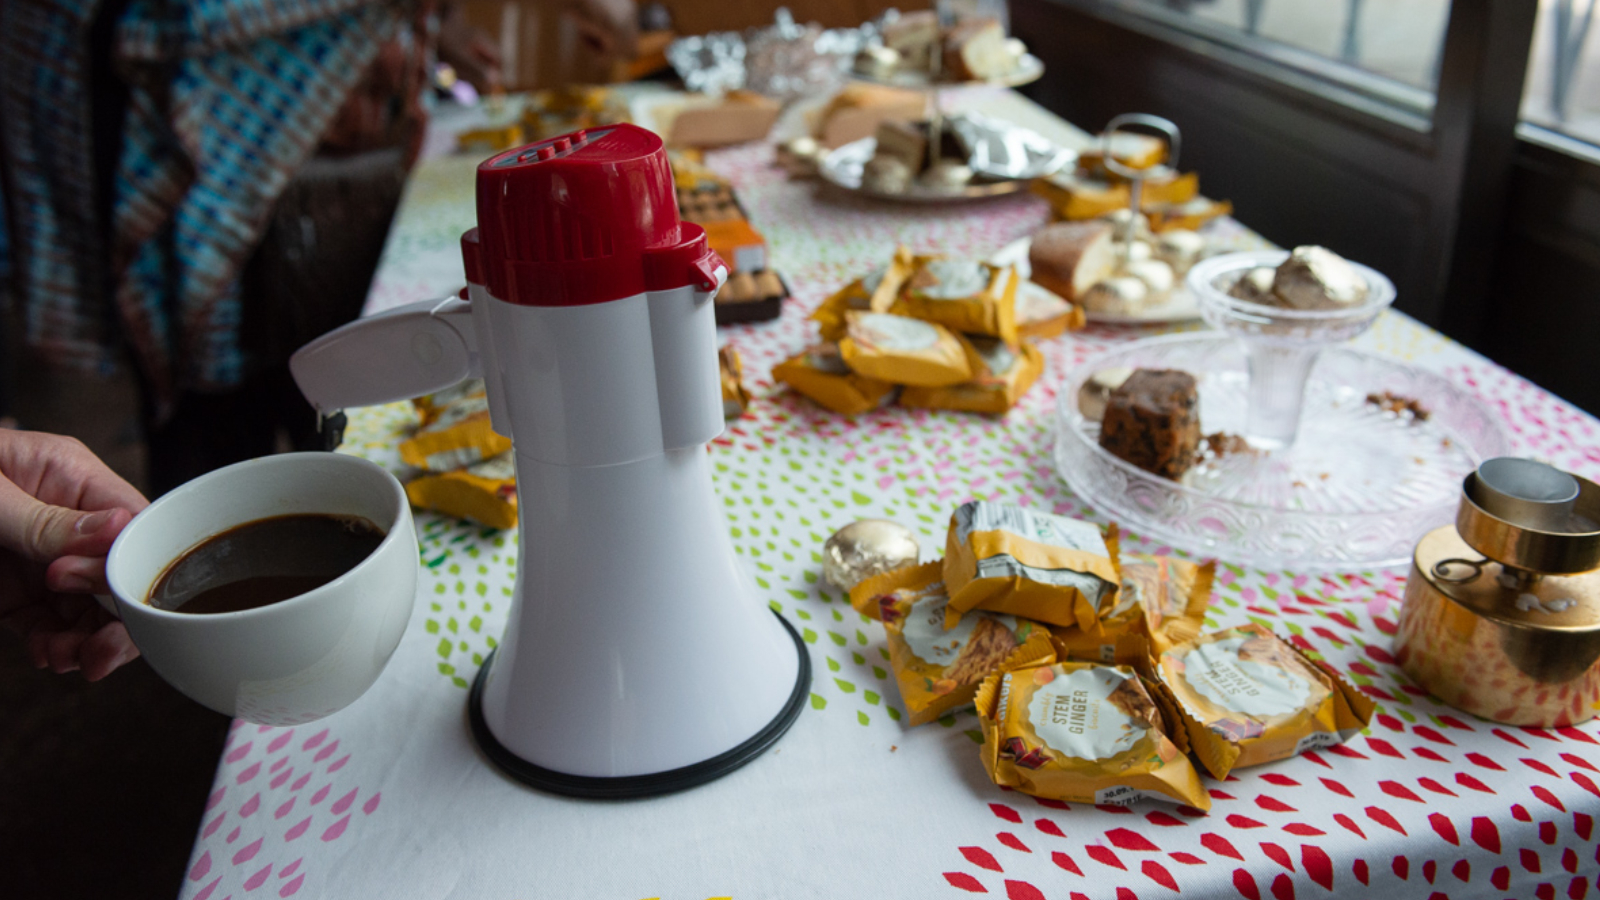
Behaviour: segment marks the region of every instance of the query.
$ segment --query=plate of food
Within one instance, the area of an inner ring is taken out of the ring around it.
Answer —
[[[1009,243],[989,259],[992,264],[1014,266],[1022,278],[1034,282],[1065,300],[1083,306],[1088,322],[1103,324],[1160,324],[1190,321],[1201,317],[1199,304],[1183,280],[1193,263],[1217,250],[1206,236],[1183,228],[1134,238],[1131,243],[1118,241],[1116,221],[1092,220],[1049,224],[1037,234]]]
[[[880,199],[913,202],[943,202],[1008,194],[1026,189],[1032,179],[1049,175],[1072,163],[1076,154],[1035,132],[977,114],[965,113],[946,118],[936,127],[928,122],[884,122],[874,135],[838,147],[823,156],[818,169],[824,181],[844,190]]]
[[[1122,345],[1088,361],[1064,378],[1058,393],[1054,454],[1058,471],[1077,496],[1127,529],[1194,553],[1270,569],[1320,570],[1405,565],[1419,536],[1454,518],[1462,478],[1484,460],[1513,451],[1504,426],[1494,412],[1446,378],[1393,359],[1340,346],[1321,352],[1308,374],[1296,441],[1272,450],[1250,440],[1252,380],[1247,349],[1231,334],[1208,331],[1148,338]]]
[[[1041,59],[1029,53],[1021,40],[1007,36],[999,21],[992,18],[970,18],[943,27],[936,12],[928,9],[899,15],[882,25],[882,43],[861,49],[850,70],[851,77],[889,86],[917,89],[933,89],[971,84],[985,84],[1015,87],[1036,81],[1045,69]]]

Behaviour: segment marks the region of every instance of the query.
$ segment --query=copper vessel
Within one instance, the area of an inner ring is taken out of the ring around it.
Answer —
[[[1505,724],[1553,727],[1584,722],[1600,711],[1600,487],[1584,479],[1526,460],[1491,460],[1465,479],[1456,524],[1431,531],[1417,545],[1400,615],[1394,653],[1407,675],[1446,703],[1471,714]],[[1519,468],[1510,478],[1504,465],[1512,463]],[[1533,474],[1532,483],[1514,476]]]

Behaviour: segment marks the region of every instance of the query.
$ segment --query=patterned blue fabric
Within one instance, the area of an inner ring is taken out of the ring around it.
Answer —
[[[130,86],[122,148],[113,188],[111,247],[104,249],[94,211],[84,36],[95,0],[2,0],[0,9],[0,136],[14,194],[17,282],[28,341],[61,361],[107,367],[121,344],[129,348],[162,403],[184,390],[217,390],[239,384],[251,366],[240,346],[240,273],[265,227],[275,202],[407,10],[403,3],[333,0],[133,0],[117,25],[116,64]]]

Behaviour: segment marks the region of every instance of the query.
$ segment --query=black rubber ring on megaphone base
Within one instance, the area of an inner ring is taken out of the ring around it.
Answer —
[[[496,651],[491,651],[479,670],[469,693],[468,712],[472,734],[485,756],[510,777],[540,790],[587,799],[631,799],[661,795],[689,789],[722,777],[749,762],[773,744],[792,726],[804,706],[811,679],[811,663],[803,639],[789,622],[773,611],[795,643],[798,660],[798,671],[793,692],[775,718],[748,740],[721,754],[701,762],[662,772],[632,776],[610,777],[579,776],[544,768],[518,757],[497,740],[489,729],[482,711],[482,693]]]

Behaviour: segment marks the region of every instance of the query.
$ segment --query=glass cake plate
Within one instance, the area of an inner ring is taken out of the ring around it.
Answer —
[[[1099,446],[1099,422],[1086,419],[1078,408],[1078,391],[1094,372],[1113,367],[1182,369],[1197,377],[1202,433],[1244,434],[1248,415],[1247,359],[1242,343],[1225,333],[1156,337],[1127,344],[1089,361],[1069,375],[1058,395],[1055,452],[1058,471],[1078,496],[1127,529],[1199,555],[1263,568],[1305,570],[1407,565],[1417,540],[1431,528],[1453,521],[1463,478],[1485,459],[1512,453],[1512,444],[1499,418],[1479,401],[1440,376],[1390,359],[1337,346],[1321,352],[1307,379],[1298,438],[1286,448],[1206,455],[1177,483],[1120,460]],[[1385,396],[1415,400],[1426,410],[1426,418],[1389,410],[1367,399]]]

